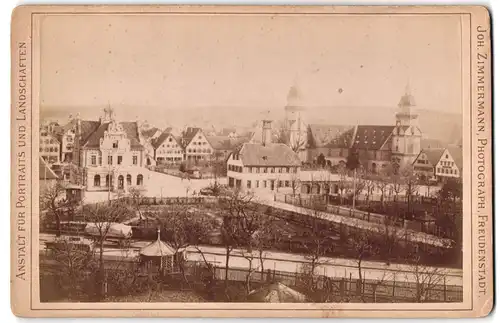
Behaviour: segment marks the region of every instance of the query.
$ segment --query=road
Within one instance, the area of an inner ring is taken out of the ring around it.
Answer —
[[[376,280],[408,282],[415,282],[417,277],[415,266],[400,264],[387,264],[380,262],[362,261],[362,274],[365,279]],[[264,261],[264,269],[276,270],[294,274],[301,271],[310,262],[305,255],[271,251],[265,251],[263,255]],[[317,274],[331,277],[356,279],[358,275],[357,261],[348,259],[323,257],[318,260],[319,264],[316,269]],[[421,280],[423,275],[433,275],[433,279],[445,279],[447,285],[463,286],[462,270],[458,269],[420,266],[418,275]],[[106,259],[128,259],[137,257],[141,248],[152,242],[148,241],[134,241],[129,249],[121,249],[110,247],[103,249]],[[208,262],[220,267],[225,267],[225,248],[213,246],[199,246]],[[240,249],[236,249],[231,252],[229,264],[230,268],[243,269],[249,268],[250,263],[246,257],[251,258],[248,252]],[[203,262],[202,254],[193,247],[187,247],[186,256],[188,261]],[[40,250],[45,250],[45,242],[53,240],[55,236],[50,234],[40,234]],[[254,252],[251,264],[253,268],[260,270],[260,261],[256,252]]]
[[[149,170],[145,170],[145,190],[144,195],[148,197],[179,197],[192,196],[194,191],[198,192],[202,189],[214,183],[214,179],[182,179],[178,177],[158,172],[154,172]],[[85,203],[90,203],[104,201],[108,200],[108,192],[85,192]],[[227,184],[227,178],[217,178],[218,183],[223,184]],[[112,193],[110,197],[115,199],[116,195]]]
[[[260,198],[259,203],[267,205],[279,209],[298,213],[311,216],[315,216],[337,223],[341,223],[348,226],[374,232],[385,232],[386,227],[382,224],[370,222],[355,218],[325,212],[317,211],[313,212],[309,209],[282,202],[274,201],[267,198]],[[451,241],[453,240],[440,238],[436,236],[422,232],[415,231],[398,227],[394,227],[398,236],[403,237],[407,234],[408,241],[422,243],[442,247],[447,247],[454,242]],[[393,226],[389,226],[392,233]]]

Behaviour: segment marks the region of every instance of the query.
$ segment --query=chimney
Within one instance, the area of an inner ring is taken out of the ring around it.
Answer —
[[[262,144],[265,146],[270,144],[271,142],[271,120],[263,120],[262,137]]]

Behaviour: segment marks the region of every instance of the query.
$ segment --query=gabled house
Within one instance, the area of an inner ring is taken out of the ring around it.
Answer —
[[[140,142],[139,127],[137,122],[119,122],[114,118],[112,109],[108,108],[105,110],[105,117],[96,122],[84,122],[78,119],[76,121],[75,145],[73,162],[82,169],[85,177],[84,183],[86,191],[127,191],[132,186],[143,187],[147,179],[146,158],[145,148]]]
[[[246,190],[265,189],[273,191],[277,190],[281,187],[291,187],[300,174],[301,161],[295,152],[288,146],[282,143],[271,143],[271,130],[270,121],[264,119],[261,143],[243,143],[240,149],[231,153],[228,158],[227,163],[227,169],[228,183],[229,187]]]
[[[153,151],[154,151],[153,155],[157,165],[168,163],[179,163],[183,161],[184,150],[178,138],[175,137],[172,132],[172,128],[167,128],[155,139],[152,142]]]
[[[415,172],[423,178],[426,177],[433,180],[441,180],[452,177],[456,178],[460,177],[460,169],[447,148],[428,148],[426,149],[422,149],[415,160],[413,164]]]
[[[209,160],[209,159],[213,152],[213,149],[207,139],[201,128],[193,127],[188,127],[182,134],[180,141],[184,149],[184,160],[190,162],[198,161],[203,160]]]
[[[230,153],[231,153],[239,148],[246,142],[250,139],[247,137],[242,137],[220,136],[207,136],[207,139],[213,149],[212,159],[218,161],[226,161]]]
[[[60,162],[60,152],[61,144],[54,134],[49,131],[45,128],[41,128],[39,136],[39,153],[40,157],[44,159],[48,164],[55,164]]]

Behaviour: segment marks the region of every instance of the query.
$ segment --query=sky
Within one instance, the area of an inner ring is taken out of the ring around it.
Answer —
[[[147,111],[151,114],[157,109],[176,109],[206,107],[228,107],[267,108],[282,107],[287,104],[287,98],[293,97],[296,104],[304,106],[336,106],[395,107],[408,84],[419,108],[444,112],[461,113],[461,33],[459,16],[310,16],[155,15],[79,15],[67,16],[43,16],[41,23],[41,109],[85,107],[92,111],[108,104],[119,110],[121,106],[133,107],[134,112]],[[290,87],[294,87],[295,94],[289,97]]]

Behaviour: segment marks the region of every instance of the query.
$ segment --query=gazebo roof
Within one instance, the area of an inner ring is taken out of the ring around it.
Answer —
[[[145,256],[152,257],[156,257],[171,256],[175,254],[175,250],[170,246],[164,242],[160,240],[160,235],[158,231],[158,236],[157,240],[144,247],[140,250],[140,255]]]

